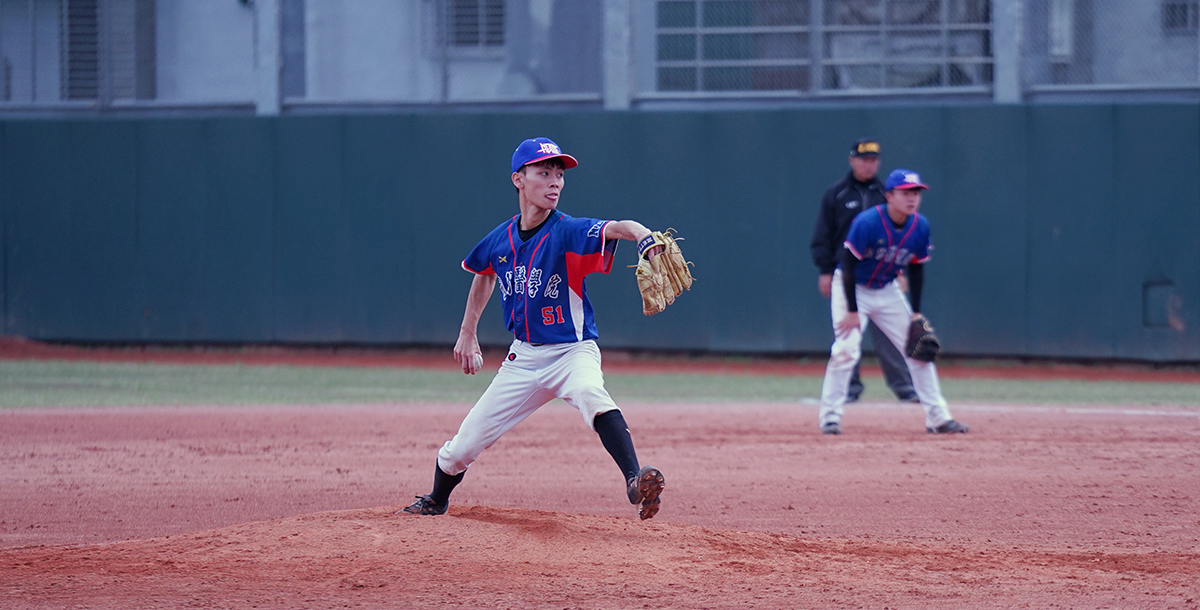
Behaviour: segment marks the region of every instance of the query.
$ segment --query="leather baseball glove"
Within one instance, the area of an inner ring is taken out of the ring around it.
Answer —
[[[689,290],[693,280],[690,271],[691,263],[685,260],[677,242],[683,238],[675,238],[673,228],[663,232],[653,232],[638,243],[639,257],[636,273],[637,280],[643,303],[643,314],[653,315],[662,311],[669,305],[685,290]],[[664,250],[651,260],[645,255],[649,249],[662,245]]]
[[[911,321],[906,346],[906,355],[916,360],[927,362],[934,362],[940,349],[940,342],[928,320],[921,314]]]

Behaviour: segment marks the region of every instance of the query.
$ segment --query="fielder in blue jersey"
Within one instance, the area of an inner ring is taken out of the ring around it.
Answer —
[[[623,414],[604,388],[597,329],[585,285],[588,274],[610,272],[618,240],[637,241],[640,255],[652,259],[664,249],[654,245],[650,230],[634,220],[618,221],[571,217],[557,209],[567,170],[579,163],[546,137],[522,141],[512,156],[512,182],[518,192],[519,214],[500,224],[478,243],[462,262],[463,269],[474,274],[454,355],[466,374],[475,374],[483,366],[476,325],[496,286],[500,287],[505,325],[515,338],[495,378],[462,422],[457,434],[438,451],[433,490],[400,512],[435,516],[446,513],[449,495],[478,455],[514,426],[549,401],[559,397],[579,411],[621,469],[629,502],[637,505],[640,519],[649,519],[659,511],[664,475],[652,466],[640,467]]]
[[[823,381],[819,422],[824,434],[842,434],[841,423],[849,378],[860,355],[862,334],[868,319],[880,329],[900,352],[904,352],[909,324],[920,312],[924,265],[929,260],[932,247],[928,220],[917,212],[925,186],[915,172],[898,168],[885,181],[887,204],[865,210],[855,217],[847,236],[842,260],[834,274],[831,298],[831,314],[836,337]],[[969,427],[953,420],[941,391],[935,364],[906,357],[914,388],[925,411],[925,426],[929,433],[966,433]],[[895,280],[898,272],[903,269],[908,277],[910,303]]]

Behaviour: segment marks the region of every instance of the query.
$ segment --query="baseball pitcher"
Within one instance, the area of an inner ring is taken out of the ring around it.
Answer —
[[[457,434],[438,451],[433,490],[400,512],[422,515],[441,515],[447,511],[449,495],[478,456],[505,433],[550,400],[560,398],[577,409],[620,468],[629,502],[638,506],[639,518],[650,519],[658,512],[665,483],[662,473],[653,466],[640,466],[626,422],[604,386],[596,323],[584,280],[591,273],[610,273],[618,240],[637,242],[640,263],[636,275],[646,315],[658,313],[692,283],[689,267],[670,232],[653,232],[634,220],[616,221],[573,217],[558,210],[566,171],[579,163],[546,137],[523,140],[511,157],[511,182],[517,188],[519,212],[486,235],[462,262],[463,269],[474,274],[454,355],[466,374],[475,374],[484,365],[476,333],[480,316],[497,286],[501,292],[505,325],[515,338],[494,379],[462,422]]]

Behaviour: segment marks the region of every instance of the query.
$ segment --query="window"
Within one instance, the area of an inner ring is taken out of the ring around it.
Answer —
[[[659,91],[767,91],[808,89],[812,71],[809,4],[807,0],[755,0],[735,1],[673,0],[658,2],[656,9],[657,86]]]
[[[1162,3],[1162,27],[1164,34],[1176,34],[1193,35],[1197,33],[1200,20],[1200,12],[1197,1],[1168,1]]]
[[[658,91],[697,92],[789,91],[803,94],[863,90],[986,88],[991,85],[991,17],[989,0],[659,0],[656,5],[656,83]]]
[[[155,22],[155,0],[112,0],[102,3],[98,0],[64,0],[62,22],[64,61],[62,65],[62,98],[69,100],[95,100],[105,96],[105,100],[154,99],[156,95]]]
[[[281,92],[284,97],[304,97],[307,89],[306,58],[305,0],[282,0],[280,10],[281,28],[281,51],[283,62],[281,80]]]
[[[63,82],[63,99],[97,99],[99,92],[99,12],[97,0],[66,0],[63,19],[65,55]]]
[[[447,39],[451,48],[466,49],[474,48],[485,49],[503,47],[505,40],[505,21],[504,0],[448,0]]]

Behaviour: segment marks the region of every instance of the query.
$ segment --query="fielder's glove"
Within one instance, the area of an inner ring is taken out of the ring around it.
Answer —
[[[940,343],[929,322],[923,315],[919,314],[910,324],[906,348],[906,355],[916,360],[927,362],[934,362],[940,349]]]
[[[638,243],[639,259],[636,275],[643,303],[643,314],[653,315],[662,311],[676,299],[685,289],[689,291],[693,280],[689,267],[693,264],[685,260],[677,243],[681,238],[675,238],[671,228],[664,232],[653,232]],[[656,246],[664,246],[663,250],[651,262],[645,253]]]

